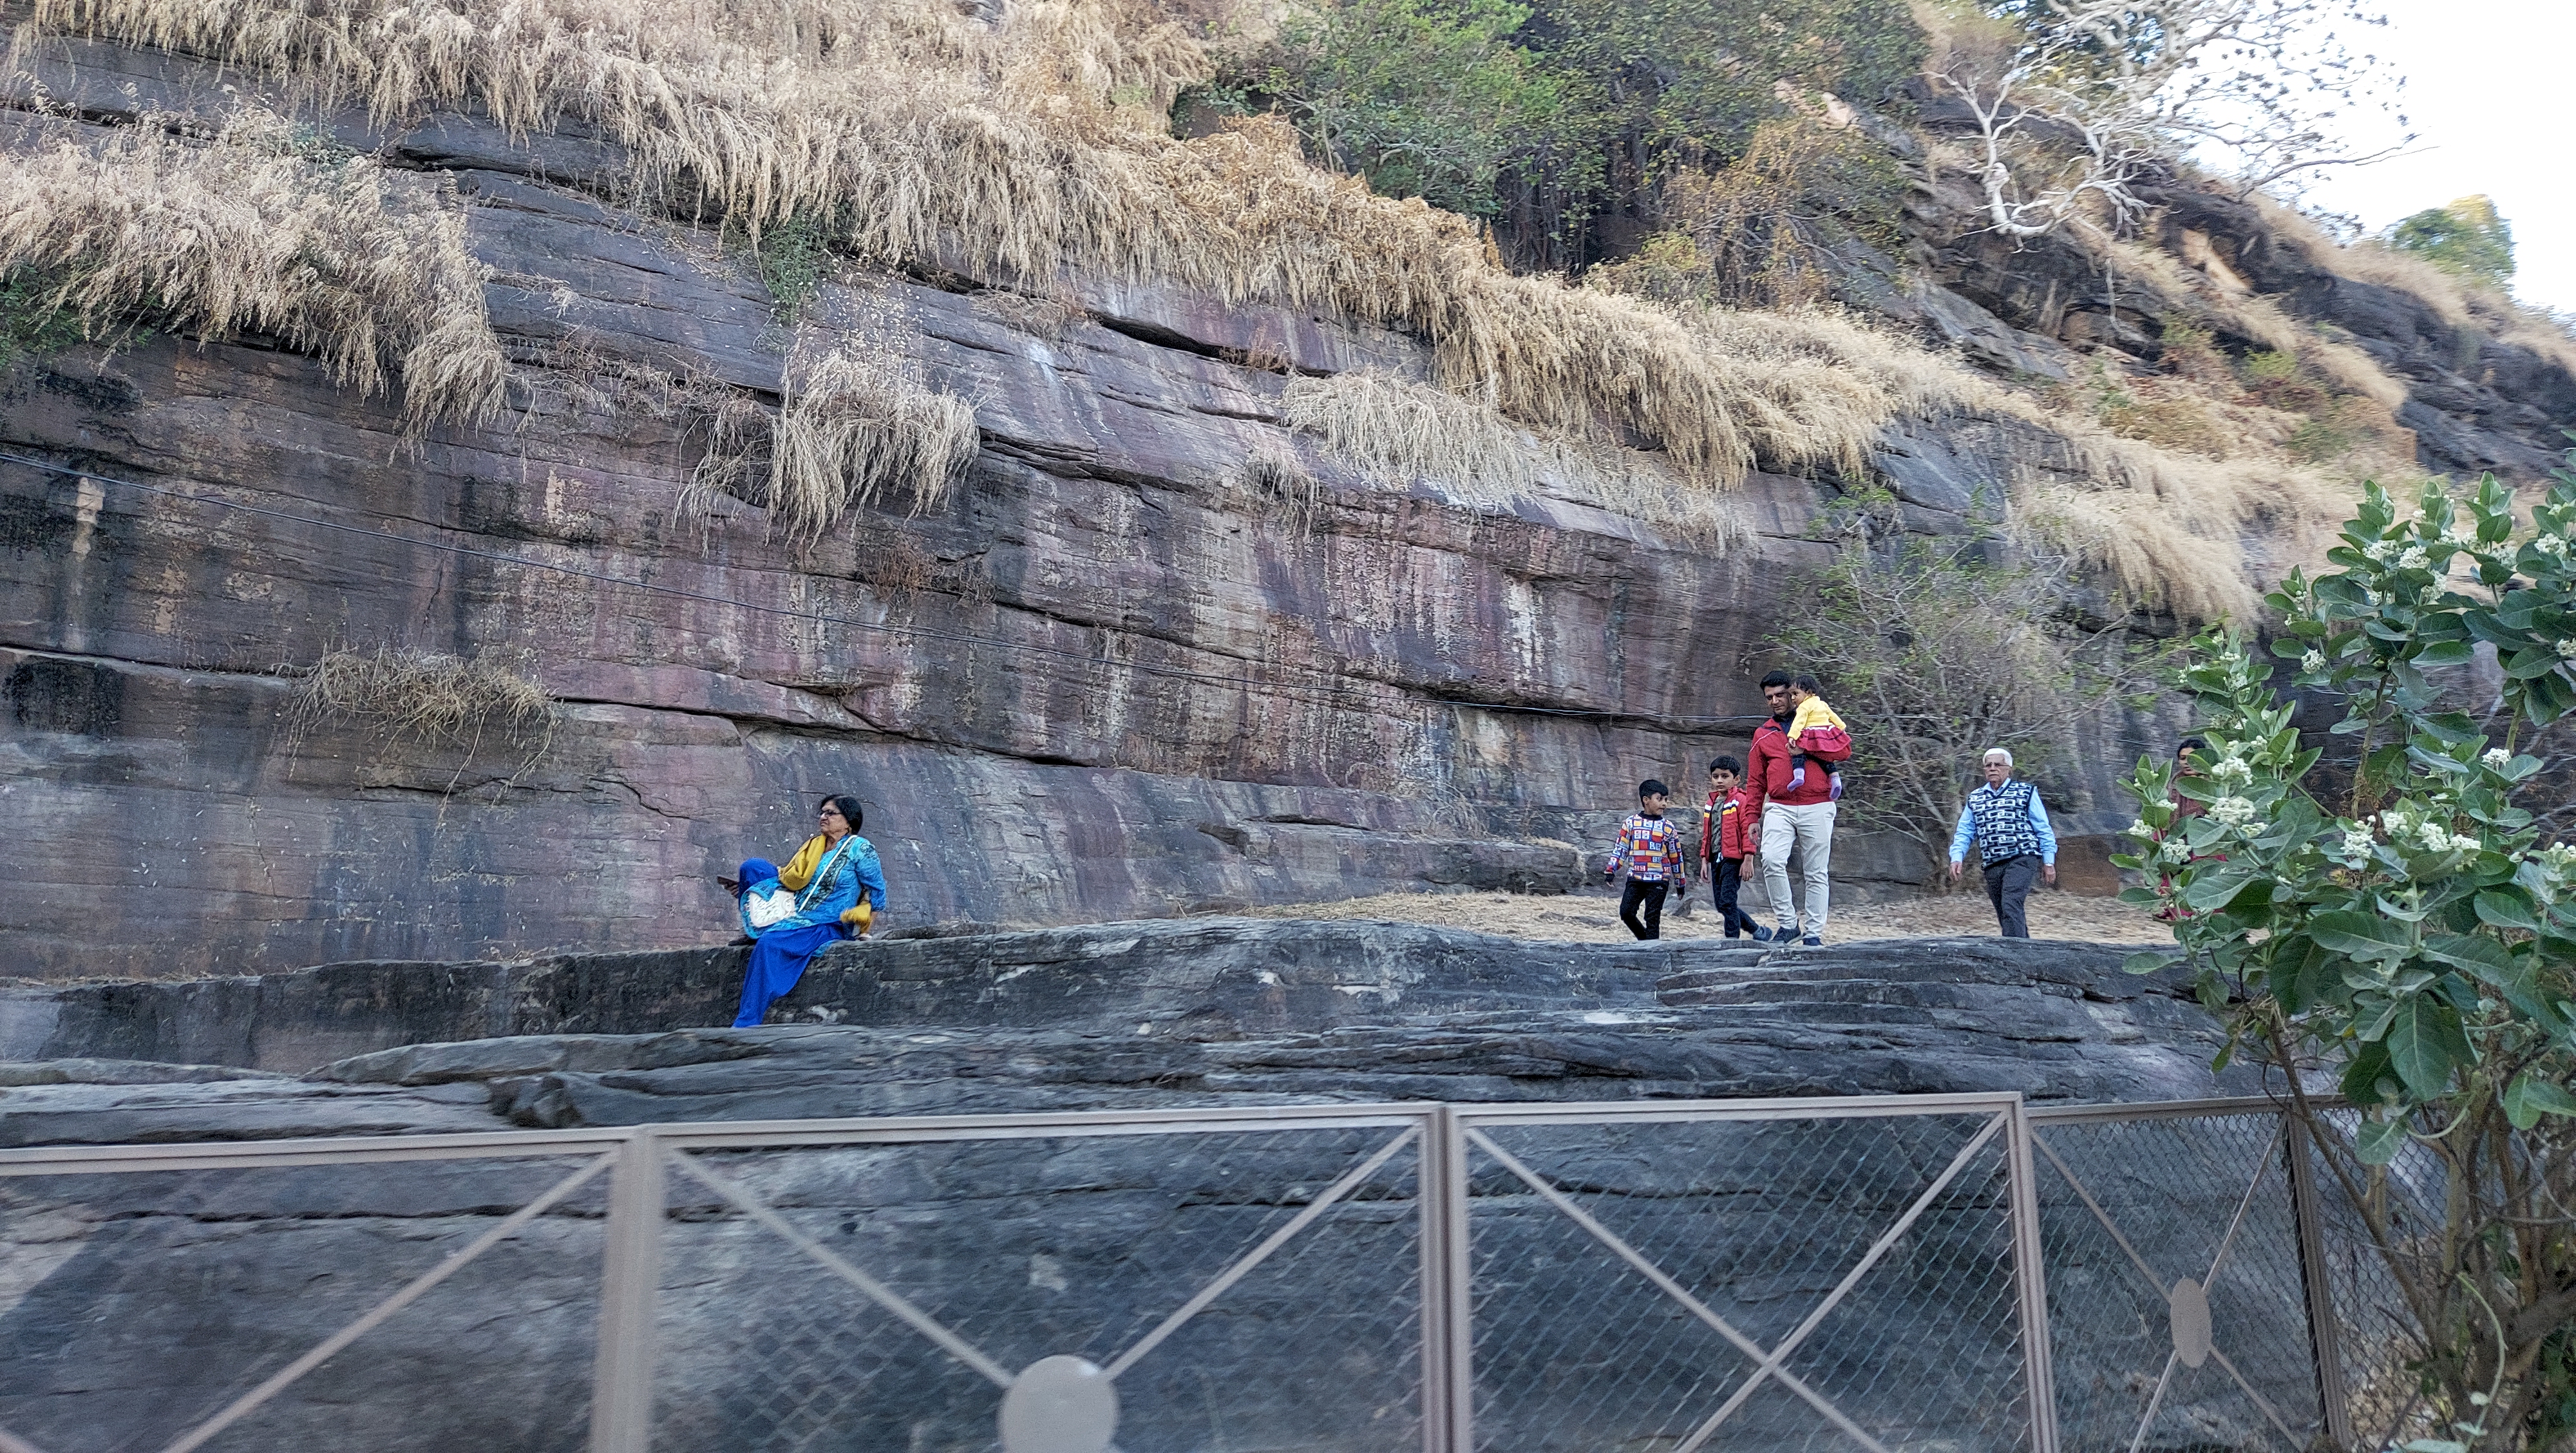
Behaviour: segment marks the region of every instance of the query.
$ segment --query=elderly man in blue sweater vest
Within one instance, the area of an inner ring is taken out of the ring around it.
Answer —
[[[1949,873],[1955,880],[1962,872],[1965,853],[1972,838],[1977,841],[1986,887],[1997,914],[2002,936],[2028,939],[2025,903],[2034,878],[2055,885],[2057,845],[2047,812],[2033,783],[2012,779],[2013,758],[2008,750],[1995,746],[1983,755],[1985,785],[1973,790],[1959,819],[1949,850]]]

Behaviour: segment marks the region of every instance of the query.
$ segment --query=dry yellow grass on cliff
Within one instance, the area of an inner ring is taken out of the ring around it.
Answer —
[[[2532,350],[2576,375],[2576,338],[2563,326],[2522,307],[2501,294],[2474,286],[2420,258],[2366,240],[2350,247],[2339,245],[2306,216],[2258,194],[2252,199],[2269,224],[2319,266],[2338,275],[2404,292],[2429,304],[2442,319],[2456,328],[2467,327]]]
[[[130,127],[97,144],[64,143],[0,169],[0,276],[14,276],[43,305],[73,311],[94,336],[144,320],[206,336],[259,332],[323,359],[340,383],[373,395],[400,381],[406,412],[415,424],[437,417],[477,418],[497,409],[507,369],[485,312],[482,267],[465,251],[460,217],[430,202],[391,201],[381,169],[360,157],[322,164],[284,151],[275,122],[250,115],[216,136],[175,136],[156,123]]]
[[[845,249],[883,263],[928,262],[1042,290],[1068,265],[1135,281],[1174,281],[1228,299],[1319,308],[1427,338],[1441,389],[1572,450],[1635,443],[1660,451],[1670,470],[1592,472],[1612,507],[1680,519],[1752,468],[1859,478],[1882,429],[1897,416],[1987,412],[2035,423],[2096,483],[2028,516],[2110,569],[2129,593],[2202,617],[2251,605],[2239,537],[2253,522],[2322,523],[2342,507],[2335,489],[2274,459],[2213,461],[2162,451],[2056,414],[1950,361],[1825,313],[1682,313],[1636,298],[1508,273],[1469,221],[1307,165],[1284,125],[1244,120],[1211,137],[1174,139],[1165,114],[1177,89],[1210,73],[1202,49],[1140,0],[1026,0],[990,26],[943,4],[844,0],[34,0],[18,43],[77,33],[204,56],[255,75],[301,102],[361,101],[388,122],[437,106],[482,107],[506,127],[598,132],[629,149],[631,201],[759,232],[794,216],[821,221]],[[1343,427],[1346,448],[1377,448]]]
[[[979,436],[975,410],[964,401],[927,388],[881,349],[855,355],[836,351],[803,368],[791,362],[773,440],[768,506],[792,536],[813,539],[849,512],[889,492],[904,492],[915,514],[936,505],[962,475],[977,450]]]
[[[487,657],[468,658],[416,649],[381,646],[372,651],[330,650],[304,672],[286,716],[291,736],[299,740],[326,724],[350,724],[376,736],[388,748],[405,744],[462,750],[459,777],[487,741],[517,747],[521,760],[513,775],[525,774],[550,748],[556,719],[555,702],[523,665]]]
[[[1461,498],[1495,506],[1551,488],[1620,514],[1647,520],[1710,551],[1721,551],[1743,540],[1746,527],[1725,496],[1689,487],[1636,451],[1530,430],[1483,403],[1431,386],[1363,371],[1320,378],[1292,377],[1283,393],[1284,414],[1291,427],[1318,437],[1328,448],[1372,475],[1398,484],[1419,476],[1440,481]]]

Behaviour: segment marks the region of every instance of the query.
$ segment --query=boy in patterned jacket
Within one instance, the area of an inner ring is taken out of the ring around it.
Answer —
[[[1686,887],[1684,858],[1680,833],[1663,815],[1669,803],[1669,788],[1658,779],[1648,779],[1639,786],[1640,811],[1622,823],[1617,847],[1610,853],[1604,876],[1614,880],[1623,867],[1630,873],[1620,910],[1622,921],[1639,940],[1658,939],[1665,897],[1674,886]]]

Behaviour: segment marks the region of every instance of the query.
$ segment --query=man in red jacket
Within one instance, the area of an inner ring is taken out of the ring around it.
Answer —
[[[1829,865],[1836,812],[1830,772],[1811,772],[1795,791],[1789,785],[1793,770],[1787,727],[1794,713],[1788,672],[1774,671],[1764,677],[1760,686],[1772,717],[1756,728],[1748,758],[1747,789],[1760,821],[1759,846],[1765,891],[1779,925],[1778,940],[1801,934],[1805,946],[1819,946],[1829,907]],[[1836,730],[1809,733],[1817,740],[1805,746],[1808,758],[1829,763],[1850,757],[1849,734]],[[1788,867],[1793,849],[1801,861],[1804,884],[1803,916],[1793,907]]]

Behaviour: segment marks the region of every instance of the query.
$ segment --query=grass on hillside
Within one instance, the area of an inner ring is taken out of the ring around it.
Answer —
[[[116,338],[142,323],[173,327],[201,337],[261,333],[323,360],[339,383],[373,395],[399,380],[406,413],[415,425],[438,417],[479,419],[499,408],[507,368],[484,311],[483,269],[465,249],[460,216],[433,201],[395,198],[380,168],[361,158],[309,161],[285,144],[274,119],[246,113],[214,136],[180,134],[151,118],[90,145],[69,139],[0,170],[0,277],[10,281],[18,310],[75,318],[84,337]]]
[[[862,261],[960,269],[1043,293],[1067,264],[1135,281],[1176,281],[1229,300],[1282,303],[1403,329],[1429,340],[1437,382],[1492,444],[1496,416],[1542,437],[1541,459],[1617,460],[1584,473],[1612,507],[1685,522],[1750,468],[1857,479],[1890,420],[1977,412],[2031,423],[2060,441],[2031,461],[2021,518],[2110,571],[2129,595],[2203,618],[2252,607],[2242,540],[2251,529],[2303,534],[2340,518],[2346,502],[2336,481],[2239,429],[2201,429],[2231,456],[2217,459],[2116,432],[1828,312],[1698,311],[1507,272],[1470,221],[1309,166],[1287,126],[1251,118],[1187,141],[1168,132],[1170,98],[1211,71],[1205,53],[1146,0],[1027,0],[996,27],[950,7],[878,0],[473,0],[34,0],[21,40],[82,33],[204,56],[255,75],[302,103],[359,100],[388,123],[440,106],[480,107],[514,131],[595,131],[629,149],[628,200],[759,237],[833,222],[832,246]],[[955,438],[949,409],[916,415],[928,437],[896,449],[863,390],[809,391],[799,439],[779,438],[771,468],[791,511],[880,489],[863,472],[824,486],[825,461],[916,459],[884,466],[917,481]],[[1417,396],[1399,410],[1363,382],[1309,395],[1308,422],[1357,457],[1419,468],[1415,413],[1450,407]],[[2387,391],[2342,356],[2301,339],[2309,353],[2375,397]],[[818,437],[820,396],[850,400],[859,411]]]

